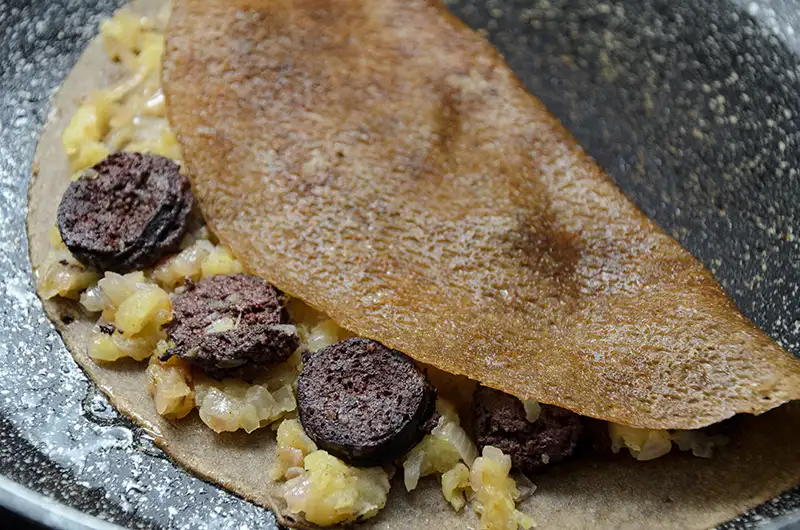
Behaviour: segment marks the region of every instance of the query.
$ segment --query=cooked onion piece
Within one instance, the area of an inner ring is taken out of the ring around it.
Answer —
[[[317,446],[305,433],[299,421],[294,418],[282,421],[277,431],[277,458],[271,477],[276,480],[288,479],[280,489],[280,494],[291,513],[303,516],[307,521],[324,526],[367,519],[378,513],[385,505],[390,486],[388,473],[382,468],[358,468],[350,466],[323,450],[318,450]]]
[[[288,419],[280,423],[277,432],[277,458],[271,477],[276,480],[293,478],[303,473],[303,466],[304,458],[309,454],[317,450],[317,446],[305,433],[299,421],[295,419]]]
[[[355,468],[348,465],[324,451],[318,449],[304,458],[302,473],[286,482],[281,491],[290,512],[296,514],[302,514],[307,521],[324,526],[370,518],[377,514],[385,505],[390,486],[388,474],[383,468]]]
[[[104,90],[96,91],[85,100],[75,113],[62,136],[62,145],[73,172],[78,172],[94,165],[113,152],[123,150],[155,153],[177,160],[181,157],[176,139],[169,129],[166,121],[164,99],[160,86],[159,76],[164,45],[163,33],[153,20],[135,15],[124,8],[101,24],[100,31],[106,52],[110,59],[120,62],[126,74],[120,82]]]
[[[651,460],[665,455],[671,451],[674,443],[683,451],[691,451],[694,456],[705,458],[712,458],[714,448],[726,445],[728,441],[727,437],[719,435],[710,436],[699,430],[677,430],[673,431],[650,429],[639,429],[609,422],[608,427],[612,451],[617,454],[622,448],[627,448],[631,456],[641,461]]]
[[[541,405],[537,401],[533,400],[521,400],[525,411],[527,421],[532,423],[536,421],[540,417],[541,413]]]
[[[456,511],[460,511],[466,503],[465,493],[468,491],[469,485],[470,469],[464,464],[460,462],[442,475],[442,491],[445,498]]]
[[[150,360],[147,370],[148,380],[148,389],[153,397],[156,409],[159,414],[170,419],[180,419],[189,414],[195,407],[194,392],[192,388],[192,375],[186,363],[174,357],[165,362],[161,362],[155,354]]]
[[[93,285],[101,276],[94,271],[89,270],[74,258],[65,247],[54,249],[49,255],[45,265],[36,269],[38,291],[43,299],[47,300],[57,296],[70,299],[78,299],[82,291]]]
[[[94,311],[101,310],[103,316],[93,330],[88,353],[95,360],[114,361],[124,357],[130,357],[136,360],[146,359],[152,354],[157,344],[167,336],[161,327],[172,319],[172,307],[168,293],[146,279],[141,270],[124,275],[108,272],[98,283],[97,289],[90,289],[82,299],[83,305]]]
[[[535,523],[532,517],[516,509],[516,502],[519,498],[520,494],[513,479],[509,477],[511,466],[511,458],[492,446],[486,446],[483,450],[482,456],[475,460],[470,473],[469,481],[472,492],[471,504],[480,517],[481,530],[515,530],[519,527],[526,529],[533,527]]]
[[[296,409],[296,402],[292,386],[287,384],[273,391],[269,390],[267,386],[258,384],[251,384],[235,379],[215,380],[199,374],[195,380],[196,401],[201,420],[209,427],[217,433],[234,431],[242,429],[250,433],[273,422]]]
[[[168,257],[160,262],[153,270],[152,277],[158,284],[167,289],[172,289],[183,284],[187,277],[194,281],[200,280],[202,273],[202,265],[216,248],[209,240],[199,239],[190,246],[184,249],[177,254]]]
[[[229,249],[223,245],[217,245],[203,261],[201,264],[201,270],[203,278],[215,275],[223,275],[234,274],[242,272],[243,268],[240,262],[234,258]]]
[[[445,473],[458,464],[461,460],[459,452],[453,444],[440,436],[432,435],[426,435],[421,442],[410,451],[403,461],[404,477],[404,483],[407,491],[412,491],[417,487],[419,478],[435,473]]]

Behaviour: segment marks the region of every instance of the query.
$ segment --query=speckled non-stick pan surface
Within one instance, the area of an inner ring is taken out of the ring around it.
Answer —
[[[483,29],[534,94],[543,100],[625,191],[649,215],[669,231],[712,270],[745,313],[789,350],[800,356],[800,33],[800,1],[796,0],[459,0],[449,6],[471,26]],[[75,528],[100,525],[65,506],[130,528],[275,528],[273,515],[173,466],[142,431],[119,415],[76,365],[43,312],[32,286],[24,225],[28,183],[37,136],[48,111],[50,97],[96,30],[98,21],[124,2],[117,0],[0,0],[0,383],[0,475],[0,502],[55,526]],[[725,528],[790,525],[800,519],[800,487],[730,523]]]

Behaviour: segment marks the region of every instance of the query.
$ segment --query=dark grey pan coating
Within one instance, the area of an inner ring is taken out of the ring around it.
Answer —
[[[800,80],[800,3],[792,0],[709,0],[699,1],[635,0],[463,1],[449,6],[472,26],[485,29],[535,96],[543,100],[636,203],[712,269],[746,314],[796,355],[800,352],[800,298],[796,295],[800,278],[800,148]],[[30,168],[39,130],[46,116],[50,97],[94,32],[100,15],[107,15],[124,2],[113,0],[0,0],[0,284],[0,328],[0,474],[61,502],[122,525],[137,528],[274,528],[274,520],[267,512],[179,470],[165,458],[141,430],[119,417],[79,370],[42,311],[33,291],[25,241],[24,213]],[[725,528],[747,528],[800,508],[800,491],[794,490],[729,524]]]

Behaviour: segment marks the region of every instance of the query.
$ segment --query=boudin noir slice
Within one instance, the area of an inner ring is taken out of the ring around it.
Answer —
[[[62,239],[74,256],[85,265],[101,270],[108,270],[123,273],[153,265],[162,254],[176,250],[186,231],[193,201],[188,179],[180,173],[180,167],[170,159],[158,155],[129,152],[119,152],[111,155],[90,169],[69,185],[58,208],[57,222]]]
[[[306,357],[298,383],[298,407],[300,420],[306,432],[319,447],[353,465],[370,466],[391,462],[402,456],[424,436],[435,408],[436,391],[425,375],[408,356],[368,339],[353,338],[338,342]]]
[[[173,297],[173,320],[167,328],[168,337],[175,345],[160,357],[165,360],[174,355],[201,369],[213,378],[234,377],[249,380],[265,368],[287,359],[299,347],[299,338],[294,327],[287,325],[287,313],[284,307],[285,298],[281,292],[260,278],[244,274],[212,276],[196,283],[188,281],[184,291]]]
[[[476,390],[473,400],[473,406],[476,436],[479,449],[489,445],[499,448],[511,457],[513,466],[524,473],[532,473],[550,464],[559,462],[572,455],[580,436],[582,425],[578,415],[568,410],[550,405],[542,404],[539,418],[532,422],[527,419],[523,403],[515,397],[497,390],[481,386]]]

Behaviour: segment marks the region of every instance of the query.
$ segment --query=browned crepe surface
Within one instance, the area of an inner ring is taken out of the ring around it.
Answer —
[[[800,396],[800,364],[743,316],[700,262],[640,213],[539,102],[525,91],[493,48],[437,4],[426,0],[177,0],[168,32],[163,77],[169,114],[206,219],[219,237],[250,270],[323,311],[346,328],[400,350],[421,361],[519,396],[565,407],[582,414],[640,427],[690,429],[717,422],[738,412],[760,413]]]
[[[644,528],[661,529],[708,528],[737,515],[800,482],[800,446],[795,439],[800,413],[800,408],[793,404],[747,421],[731,435],[732,444],[707,461],[676,453],[650,463],[635,462],[627,455],[604,458],[581,458],[534,479],[540,488],[521,508],[535,515],[541,528]],[[194,413],[185,420],[171,422],[159,417],[145,388],[145,363],[97,364],[86,356],[87,334],[94,320],[80,312],[75,304],[54,300],[43,304],[75,357],[120,410],[157,436],[158,442],[174,460],[196,474],[214,481],[259,504],[269,507],[273,485],[267,479],[274,453],[274,434],[267,428],[250,435],[240,433],[218,436],[202,424]],[[39,172],[31,184],[28,222],[31,259],[34,267],[42,264],[49,249],[47,234],[54,221],[58,202],[69,181],[70,172],[61,149],[60,135],[82,98],[93,89],[108,84],[113,73],[98,41],[89,47],[54,100],[54,110],[42,134],[36,157]],[[380,529],[427,530],[431,528],[476,528],[476,518],[470,513],[456,515],[443,500],[436,479],[423,479],[418,490],[406,495],[400,480],[395,479],[386,509],[363,527]],[[132,7],[144,13],[154,14],[158,0],[136,1]],[[77,319],[66,326],[60,319],[65,313]]]

